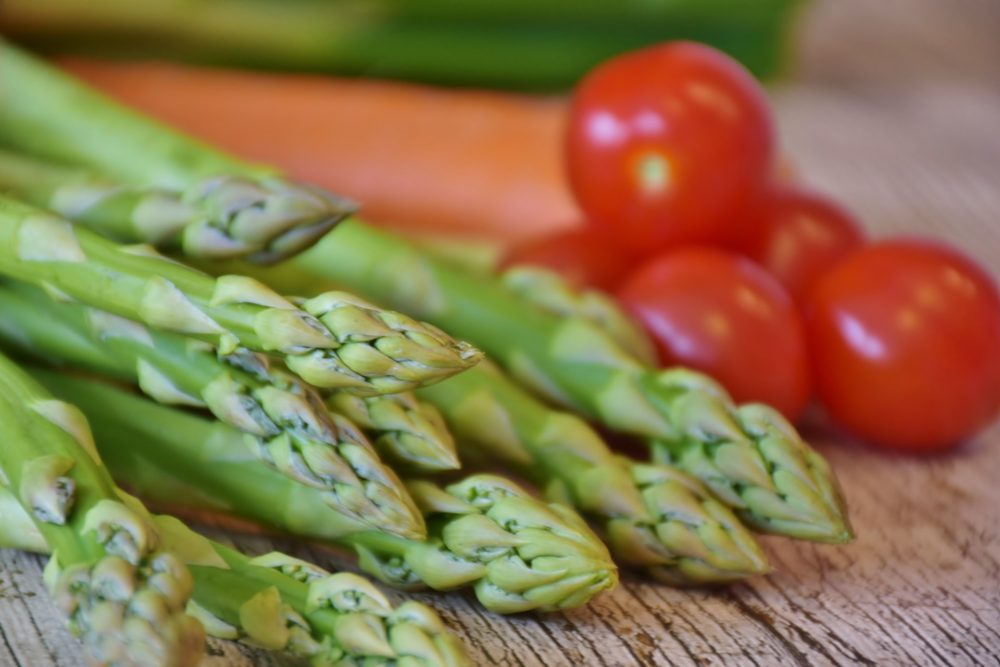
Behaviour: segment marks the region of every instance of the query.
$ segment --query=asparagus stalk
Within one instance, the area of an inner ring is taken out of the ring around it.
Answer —
[[[53,555],[46,569],[46,581],[53,597],[68,618],[70,630],[81,637],[87,654],[97,663],[119,665],[173,665],[180,667],[197,664],[203,651],[204,632],[199,622],[183,613],[192,589],[191,576],[178,554],[161,544],[159,533],[142,513],[122,502],[94,447],[87,423],[76,408],[52,398],[8,359],[0,355],[0,471],[38,533],[51,548]]]
[[[643,363],[652,366],[659,363],[654,345],[638,323],[622,310],[612,297],[598,290],[575,290],[559,274],[534,266],[521,265],[508,268],[499,278],[504,285],[524,300],[541,309],[564,318],[579,317],[600,328],[621,347]]]
[[[630,0],[609,4],[600,0],[527,2],[427,2],[367,0],[360,2],[248,2],[237,0],[215,0],[194,5],[184,0],[145,0],[141,4],[124,0],[7,0],[0,22],[6,34],[14,34],[58,52],[80,52],[180,59],[257,68],[337,72],[455,84],[532,89],[566,89],[597,63],[620,52],[671,39],[686,39],[710,43],[739,59],[758,75],[770,77],[780,72],[787,56],[789,26],[796,0],[690,0],[676,3]]]
[[[767,571],[766,558],[754,539],[729,509],[714,499],[697,480],[669,466],[639,463],[614,455],[587,423],[573,415],[552,410],[519,388],[494,367],[484,365],[419,393],[420,397],[439,407],[456,436],[465,458],[493,465],[501,464],[531,478],[548,489],[550,496],[561,499],[602,524],[606,540],[618,561],[647,570],[658,579],[675,584],[720,583]]]
[[[203,216],[176,191],[155,187],[128,185],[99,176],[89,170],[57,163],[9,150],[0,150],[0,185],[7,192],[32,205],[50,210],[64,217],[100,231],[110,238],[124,242],[147,242],[154,245],[167,244],[190,225],[200,221]]]
[[[104,224],[130,241],[144,241],[151,228],[160,241],[179,244],[183,251],[194,256],[213,258],[244,256],[256,261],[275,261],[302,251],[357,208],[352,202],[321,190],[287,181],[274,170],[241,162],[129,110],[0,39],[0,76],[6,88],[18,94],[6,96],[0,111],[0,139],[5,144],[58,161],[93,169],[132,185],[157,188],[178,194],[162,198],[156,190],[143,197],[100,184],[72,179],[68,187],[52,187],[45,203],[86,216],[93,224]],[[9,157],[3,170],[9,174],[13,170]]]
[[[280,354],[292,370],[314,386],[349,390],[359,393],[392,393],[439,380],[474,364],[481,356],[473,347],[455,341],[439,330],[397,313],[382,310],[347,293],[327,292],[297,306],[263,284],[243,276],[222,276],[218,280],[165,258],[144,246],[121,246],[9,197],[0,196],[0,274],[35,284],[88,305],[158,328],[177,332],[215,344],[224,355],[243,347],[256,351]]]
[[[579,606],[617,582],[617,572],[605,547],[576,514],[562,505],[540,503],[511,481],[489,475],[475,475],[443,488],[425,480],[410,480],[407,486],[427,520],[428,540],[416,540],[374,531],[312,500],[317,490],[294,484],[274,471],[239,460],[244,449],[240,434],[226,425],[146,401],[108,386],[51,373],[38,373],[48,387],[79,405],[93,422],[104,459],[117,477],[128,479],[136,491],[155,502],[172,503],[178,498],[193,498],[199,507],[224,511],[298,534],[346,545],[358,554],[361,569],[385,582],[404,587],[427,586],[441,591],[471,585],[481,603],[493,612],[510,613],[534,610],[548,611]]]
[[[329,407],[359,425],[374,442],[380,454],[401,468],[411,472],[432,473],[459,469],[461,465],[455,447],[455,442],[440,412],[433,406],[416,398],[411,392],[365,397],[358,396],[345,392],[335,392],[326,400]]]
[[[329,574],[316,566],[276,551],[253,558],[199,535],[174,518],[162,515],[149,517],[156,526],[165,547],[183,555],[193,580],[193,591],[187,612],[200,620],[209,634],[222,639],[239,639],[273,650],[283,650],[312,659],[313,665],[360,664],[367,659],[375,661],[409,660],[412,665],[451,667],[470,664],[460,643],[431,608],[410,600],[394,610],[381,592],[364,579],[349,573]],[[49,554],[49,547],[11,491],[0,484],[0,546]]]
[[[375,528],[407,537],[423,537],[425,530],[422,517],[396,474],[381,462],[367,440],[357,435],[358,428],[342,416],[329,413],[316,392],[296,379],[268,368],[265,362],[248,355],[225,360],[200,343],[175,335],[148,329],[139,324],[73,303],[57,304],[35,287],[14,283],[0,286],[0,308],[4,313],[4,322],[0,324],[0,339],[36,356],[107,375],[138,385],[145,393],[161,403],[209,408],[218,419],[243,432],[251,450],[260,460],[298,482],[322,490],[321,497],[335,509]]]
[[[602,330],[579,317],[563,318],[533,307],[493,279],[466,273],[425,255],[398,238],[355,221],[348,221],[321,243],[294,261],[305,272],[300,279],[331,281],[353,289],[378,302],[394,305],[478,343],[518,381],[554,401],[570,406],[616,430],[656,440],[663,459],[699,478],[724,502],[736,510],[739,517],[757,529],[800,538],[832,542],[848,542],[852,534],[834,475],[823,458],[800,439],[794,428],[773,409],[760,405],[736,405],[709,377],[684,369],[654,370],[635,359]]]

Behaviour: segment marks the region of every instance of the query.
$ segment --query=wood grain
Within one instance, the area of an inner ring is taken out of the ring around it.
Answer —
[[[463,594],[417,596],[437,606],[450,626],[462,635],[478,664],[514,667],[577,665],[1000,665],[1000,428],[994,428],[952,457],[924,460],[884,455],[831,435],[813,434],[813,440],[830,459],[843,481],[859,540],[844,548],[765,539],[775,570],[772,575],[718,591],[679,591],[625,575],[622,586],[579,611],[542,617],[504,618],[484,613]],[[784,145],[806,180],[852,206],[876,234],[917,232],[950,239],[995,269],[1000,259],[1000,94],[1000,3],[972,0],[944,4],[913,0],[832,0],[814,7],[804,38],[803,68],[794,82],[773,92]],[[76,642],[65,631],[41,584],[42,558],[0,550],[0,666],[69,667],[83,663]],[[297,665],[297,661],[224,642],[213,642],[208,666]],[[329,551],[310,545],[281,543],[276,546],[326,565],[342,563]],[[237,543],[252,552],[271,548],[263,538],[245,537]]]

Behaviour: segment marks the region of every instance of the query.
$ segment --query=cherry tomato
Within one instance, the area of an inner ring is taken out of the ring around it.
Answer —
[[[832,419],[864,439],[893,448],[926,451],[946,449],[977,431],[995,416],[1000,406],[1000,296],[992,279],[970,260],[952,249],[926,242],[897,240],[881,243],[854,254],[821,280],[811,295],[806,310],[807,326],[819,395]]]
[[[501,262],[502,268],[522,264],[543,266],[560,274],[572,285],[578,288],[590,287],[611,291],[617,286],[632,267],[633,262],[626,255],[624,251],[616,246],[616,241],[597,231],[586,227],[580,227],[526,242],[511,249]]]
[[[568,171],[574,195],[589,218],[616,230],[632,250],[646,256],[669,245],[685,242],[715,242],[726,238],[737,215],[757,193],[771,169],[774,144],[772,124],[765,93],[743,66],[717,50],[696,43],[672,42],[629,53],[610,60],[589,73],[573,93],[567,140]]]
[[[734,253],[712,248],[689,248],[662,254],[642,267],[625,282],[618,294],[623,303],[647,328],[658,345],[662,359],[668,365],[680,364],[703,371],[720,381],[739,402],[754,401],[768,403],[792,420],[802,411],[810,395],[809,367],[803,326],[793,302],[777,281],[753,262]]]
[[[752,216],[748,237],[741,249],[778,279],[796,301],[802,302],[819,279],[841,260],[863,245],[864,237],[853,216],[833,202],[821,196],[790,186],[772,185],[761,199],[756,215]]]

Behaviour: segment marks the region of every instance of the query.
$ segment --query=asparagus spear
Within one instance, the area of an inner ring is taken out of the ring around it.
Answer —
[[[465,85],[527,89],[565,90],[596,64],[619,53],[673,38],[706,42],[731,54],[760,76],[772,77],[783,72],[795,0],[686,0],[677,2],[566,0],[537,2],[366,0],[362,3],[311,1],[249,3],[244,0],[216,0],[194,4],[187,0],[44,0],[7,0],[0,21],[4,31],[57,52],[85,52],[128,57],[169,58],[245,67],[332,72]]]
[[[148,517],[156,526],[165,547],[183,555],[193,580],[193,591],[187,612],[200,620],[209,634],[222,639],[241,639],[272,650],[284,650],[311,659],[314,665],[359,664],[368,659],[381,662],[407,659],[416,667],[471,665],[462,647],[431,608],[411,600],[393,610],[381,592],[361,577],[348,573],[329,574],[316,566],[276,551],[253,559],[191,531],[182,522],[164,515]],[[0,484],[0,546],[49,554],[48,545],[10,490]]]
[[[682,369],[659,371],[647,367],[617,345],[605,332],[580,318],[563,318],[533,307],[492,279],[465,273],[425,255],[397,237],[350,220],[320,244],[294,261],[304,272],[301,278],[314,282],[323,279],[351,288],[378,302],[392,304],[477,342],[517,380],[552,400],[566,404],[616,430],[655,439],[664,459],[700,479],[746,522],[758,529],[806,539],[834,542],[846,542],[853,537],[836,481],[825,460],[800,439],[794,428],[773,409],[759,405],[736,406],[719,386],[704,375]]]
[[[330,408],[358,424],[374,442],[381,455],[407,471],[432,473],[461,468],[454,440],[440,412],[433,406],[416,398],[411,392],[365,397],[358,396],[345,392],[335,392],[326,400]]]
[[[562,317],[581,317],[601,329],[621,347],[646,363],[655,363],[656,357],[652,344],[641,330],[614,302],[598,291],[575,291],[556,274],[533,267],[512,267],[501,277],[505,285],[515,291],[528,302],[546,311]],[[713,479],[714,491],[736,507],[740,504],[739,492],[735,484],[725,478],[714,462],[703,460],[704,452],[690,446],[686,447],[660,439],[653,439],[649,441],[654,460],[667,464],[676,464],[679,457],[688,457],[688,467],[693,470],[703,470],[706,478]],[[731,400],[722,387],[702,374],[676,369],[674,381],[714,395],[721,403],[732,404]],[[816,526],[795,516],[789,516],[779,507],[774,507],[775,514],[784,515],[788,532],[798,537],[830,541],[829,525]],[[819,477],[832,478],[828,465],[811,450],[803,450],[801,454]],[[786,431],[780,437],[799,440],[793,428],[782,419],[773,419],[773,429]],[[745,513],[745,519],[757,528],[774,531],[773,527],[762,522],[759,517]],[[830,497],[839,497],[839,491],[834,488],[826,491]],[[750,413],[753,420],[753,408],[747,406],[744,410]],[[767,415],[762,418],[772,423],[773,415]]]
[[[317,387],[346,389],[359,393],[391,393],[442,379],[479,361],[478,350],[455,341],[439,330],[397,313],[381,310],[347,293],[328,292],[305,301],[298,307],[263,284],[243,276],[224,276],[216,279],[162,257],[146,246],[121,246],[9,197],[0,196],[0,274],[45,287],[52,292],[157,328],[178,332],[215,344],[224,355],[242,348],[281,354],[290,369]]]
[[[17,91],[17,95],[7,95],[0,109],[0,141],[47,158],[94,169],[129,184],[176,192],[179,196],[160,198],[155,190],[148,198],[120,192],[100,183],[78,182],[51,190],[46,204],[78,212],[98,224],[106,217],[108,228],[137,242],[152,227],[163,242],[177,242],[187,254],[211,258],[246,256],[256,261],[273,261],[301,252],[357,207],[351,202],[322,190],[286,181],[274,170],[241,162],[129,110],[0,39],[0,76],[6,89]],[[4,171],[12,172],[8,159]]]
[[[74,303],[56,304],[37,288],[21,283],[0,284],[0,309],[4,314],[0,335],[8,344],[50,360],[112,376],[140,386],[149,396],[163,403],[209,408],[216,417],[246,434],[245,439],[260,460],[298,482],[322,490],[321,497],[334,508],[373,527],[408,537],[423,537],[423,520],[398,477],[379,460],[367,441],[355,435],[359,429],[340,415],[330,414],[315,391],[291,377],[268,368],[265,362],[247,355],[225,361],[196,341],[146,328],[139,324]]]
[[[162,545],[156,528],[137,510],[122,502],[95,449],[87,423],[76,408],[52,398],[8,359],[0,355],[0,471],[39,534],[51,548],[53,555],[46,569],[46,581],[54,599],[67,616],[70,629],[82,639],[86,651],[97,663],[117,665],[174,665],[180,667],[197,664],[202,653],[204,636],[200,623],[183,612],[191,593],[191,576],[178,554]]]
[[[657,365],[658,359],[654,345],[638,323],[622,310],[612,297],[598,290],[576,290],[558,274],[540,267],[519,264],[508,269],[500,275],[501,283],[520,297],[538,308],[562,317],[579,317],[600,328],[622,348],[647,365]]]
[[[440,591],[472,585],[482,605],[498,613],[561,609],[578,606],[617,582],[617,572],[605,547],[575,513],[562,505],[541,503],[510,481],[490,475],[475,475],[443,488],[425,480],[409,480],[409,490],[427,519],[429,539],[418,540],[377,532],[313,500],[317,490],[293,483],[271,470],[239,460],[244,449],[240,434],[226,425],[146,401],[109,386],[50,373],[37,374],[54,391],[78,404],[93,422],[103,456],[115,475],[130,482],[141,495],[164,504],[191,497],[202,508],[225,511],[281,529],[347,546],[357,552],[362,569],[385,582],[404,587],[425,585]]]
[[[485,364],[418,393],[440,409],[456,435],[465,459],[510,467],[547,488],[550,495],[559,498],[600,522],[613,554],[622,562],[645,569],[661,580],[677,584],[726,582],[766,571],[766,560],[759,546],[730,510],[713,498],[698,481],[669,466],[639,463],[614,455],[588,424],[573,415],[552,410],[519,388],[494,367]]]
[[[0,149],[0,185],[7,192],[32,205],[50,210],[64,217],[100,231],[110,238],[125,242],[147,242],[154,245],[167,244],[190,225],[200,221],[203,217],[193,206],[184,201],[181,193],[159,187],[127,185],[98,175],[90,170],[57,163],[15,151]]]

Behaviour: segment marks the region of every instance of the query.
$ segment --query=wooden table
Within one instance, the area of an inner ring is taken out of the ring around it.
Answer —
[[[765,539],[776,572],[718,592],[678,591],[626,575],[621,586],[584,609],[545,617],[505,618],[484,614],[465,594],[423,595],[465,639],[477,663],[485,665],[909,665],[1000,665],[1000,428],[994,428],[954,456],[925,461],[884,455],[832,436],[816,435],[814,442],[830,459],[843,482],[859,538],[848,547],[815,546],[776,539]],[[783,143],[805,180],[831,193],[857,211],[875,233],[919,232],[950,239],[993,267],[1000,259],[1000,34],[1000,3],[975,0],[941,3],[930,0],[832,0],[815,8],[804,35],[803,69],[793,82],[774,92]],[[40,558],[0,551],[0,666],[71,667],[82,663],[77,643],[69,636],[42,587]],[[208,665],[293,665],[299,662],[224,642],[213,642]],[[278,546],[330,565],[329,555],[305,544]],[[239,545],[258,552],[269,547],[261,538],[245,538]]]

